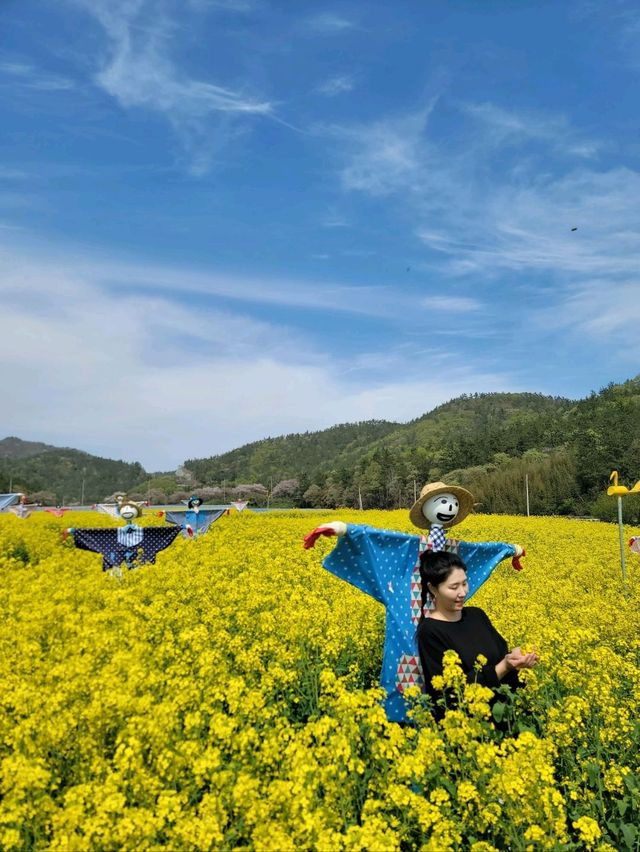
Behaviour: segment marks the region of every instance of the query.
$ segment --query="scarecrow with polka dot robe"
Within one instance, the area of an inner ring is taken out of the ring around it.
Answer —
[[[466,489],[437,482],[425,486],[410,512],[410,520],[418,528],[428,530],[428,535],[412,534],[335,521],[315,529],[305,537],[304,548],[313,547],[319,535],[338,536],[337,547],[324,559],[323,566],[336,576],[350,583],[383,604],[386,610],[385,644],[380,682],[386,692],[385,709],[390,721],[405,722],[407,707],[402,692],[414,684],[424,690],[424,680],[416,647],[415,634],[421,613],[420,554],[426,550],[456,552],[468,567],[469,597],[476,592],[502,560],[511,556],[515,568],[520,570],[519,557],[525,554],[520,546],[497,542],[466,542],[447,537],[445,531],[464,520],[473,507],[473,497]]]
[[[121,500],[118,504],[118,515],[126,521],[125,527],[113,528],[68,528],[63,533],[63,539],[72,536],[75,546],[80,549],[101,553],[103,557],[103,570],[118,573],[123,565],[129,568],[136,568],[143,564],[154,563],[157,553],[167,548],[186,526],[177,525],[169,527],[142,527],[131,522],[142,515],[142,509],[139,504],[128,500]]]

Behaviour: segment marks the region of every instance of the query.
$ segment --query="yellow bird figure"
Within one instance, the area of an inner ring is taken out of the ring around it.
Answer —
[[[628,488],[626,486],[618,485],[618,472],[614,470],[610,476],[610,480],[613,484],[607,489],[607,496],[622,496],[630,493]]]

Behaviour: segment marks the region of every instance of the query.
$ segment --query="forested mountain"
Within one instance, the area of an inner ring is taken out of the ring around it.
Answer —
[[[496,452],[516,457],[531,447],[554,447],[561,441],[561,417],[573,405],[570,401],[525,393],[463,395],[405,425],[377,421],[343,425],[321,432],[267,439],[209,459],[185,461],[185,466],[199,482],[209,485],[219,484],[223,481],[277,483],[283,480],[298,480],[300,497],[310,488],[309,500],[353,504],[361,498],[365,506],[405,505],[414,494],[414,484],[439,478],[447,471],[491,462]],[[319,499],[318,489],[325,491]]]
[[[59,448],[40,442],[25,441],[13,436],[0,440],[0,459],[18,459],[36,455],[45,451]]]
[[[263,500],[273,484],[272,497],[288,504],[336,506],[392,507],[410,505],[422,484],[439,479],[468,486],[486,512],[525,512],[527,483],[531,513],[563,513],[613,515],[616,502],[604,495],[611,469],[618,469],[622,480],[633,484],[640,476],[640,376],[621,384],[610,386],[580,402],[528,393],[473,394],[461,396],[406,424],[374,423],[348,424],[321,432],[267,439],[209,459],[186,461],[185,466],[204,486],[229,486],[235,483],[260,483],[265,486]],[[630,518],[639,511],[639,499],[627,498],[624,508]]]
[[[266,439],[248,444],[227,453],[199,460],[187,460],[184,465],[199,482],[216,484],[225,480],[243,482],[267,482],[302,476],[314,476],[317,470],[334,464],[337,457],[353,463],[374,442],[398,428],[400,424],[383,421],[364,421],[352,424],[341,424],[322,431],[301,433]]]
[[[120,489],[159,502],[184,496],[177,489],[197,490],[210,500],[219,501],[247,497],[255,504],[339,507],[344,506],[383,507],[409,506],[424,482],[440,480],[470,488],[484,512],[525,512],[527,487],[531,513],[591,514],[613,520],[616,500],[605,496],[610,471],[617,468],[621,481],[631,487],[640,477],[640,376],[576,401],[530,393],[502,393],[463,395],[406,424],[372,421],[338,425],[322,431],[264,439],[215,457],[187,460],[177,475],[148,476],[140,465],[97,458],[86,453],[10,438],[0,441],[0,490],[48,491],[53,501],[80,501],[83,478],[85,502],[94,502]],[[623,503],[628,520],[639,518],[640,497],[628,497]]]
[[[85,504],[95,502],[114,492],[131,490],[145,479],[146,473],[140,464],[101,458],[75,449],[59,448],[33,442],[23,442],[13,437],[0,441],[0,449],[9,447],[12,453],[0,455],[0,491],[23,491],[47,504],[79,502],[83,496]]]

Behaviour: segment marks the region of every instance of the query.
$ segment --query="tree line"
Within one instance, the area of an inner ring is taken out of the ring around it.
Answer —
[[[397,508],[410,506],[424,483],[440,480],[470,488],[483,512],[525,513],[528,495],[530,513],[587,515],[613,520],[616,509],[615,500],[605,495],[610,470],[618,469],[621,481],[631,485],[640,478],[640,376],[620,384],[612,384],[580,401],[529,393],[473,394],[461,396],[406,424],[374,420],[338,425],[326,430],[264,439],[214,457],[187,460],[177,472],[150,477],[140,465],[98,458],[75,450],[48,449],[27,457],[0,459],[0,490],[22,490],[43,495],[46,502],[98,501],[115,491],[127,491],[136,499],[148,499],[153,503],[176,502],[196,491],[209,502],[225,503],[234,500],[249,500],[257,506]],[[628,521],[639,518],[640,500],[630,496],[623,501]],[[20,447],[11,444],[11,452],[20,454]]]

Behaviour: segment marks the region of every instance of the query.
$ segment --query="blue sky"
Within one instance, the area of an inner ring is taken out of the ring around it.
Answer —
[[[372,418],[406,421],[461,393],[526,390],[576,398],[640,372],[640,118],[640,11],[632,2],[463,2],[271,2],[259,0],[66,0],[54,3],[11,0],[3,4],[0,62],[0,343],[3,365],[1,434],[72,446],[102,455],[141,461],[149,470],[172,469],[186,458],[215,454],[259,438]]]

